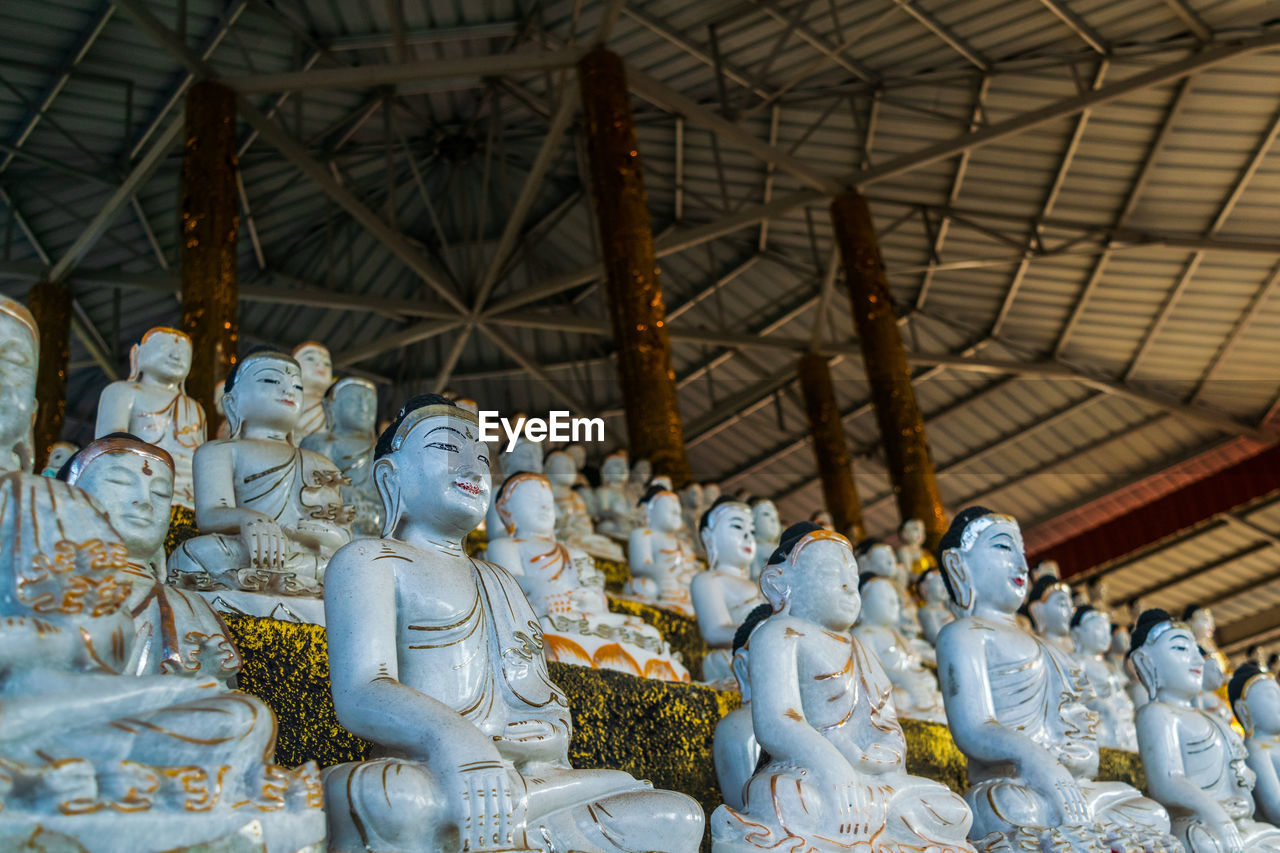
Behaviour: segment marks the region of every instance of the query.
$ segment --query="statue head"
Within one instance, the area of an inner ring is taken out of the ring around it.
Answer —
[[[1029,594],[1027,610],[1037,631],[1044,636],[1066,636],[1070,630],[1074,606],[1070,586],[1050,576],[1042,576],[1035,581]]]
[[[1111,600],[1109,585],[1105,577],[1096,577],[1087,584],[1087,595],[1089,602],[1096,607],[1103,608],[1108,607]]]
[[[904,521],[900,528],[899,535],[903,543],[907,545],[919,547],[923,545],[925,538],[925,529],[922,520],[912,518]]]
[[[651,478],[650,483],[651,486],[658,486],[674,493],[674,487],[670,476],[664,475],[656,475]]]
[[[679,531],[685,526],[678,497],[671,491],[660,486],[651,486],[636,504],[641,508],[644,526],[663,532],[672,533]]]
[[[1204,673],[1202,681],[1202,691],[1213,693],[1220,689],[1228,681],[1217,656],[1208,652],[1204,647],[1200,646],[1199,651],[1204,660]]]
[[[259,350],[248,355],[233,368],[225,383],[223,406],[232,439],[239,437],[246,424],[267,427],[287,435],[294,429],[300,416],[304,392],[299,364],[291,357],[273,350]]]
[[[322,396],[328,389],[333,380],[332,362],[330,352],[324,345],[314,341],[307,341],[294,348],[292,355],[300,367],[302,382],[306,396],[313,399]]]
[[[851,545],[846,537],[810,522],[800,522],[784,530],[778,547],[769,558],[759,578],[761,590],[775,612],[786,614],[818,624],[833,632],[846,633],[857,619],[862,604],[858,589],[858,569]]]
[[[732,668],[744,705],[751,701],[748,657],[749,653],[748,647],[751,634],[773,611],[771,604],[763,603],[754,608],[735,632],[732,647]]]
[[[896,556],[892,547],[878,539],[868,538],[859,543],[855,552],[862,572],[883,577],[896,578],[899,573],[899,566]]]
[[[65,467],[62,476],[69,484],[77,486],[95,498],[104,509],[106,516],[133,558],[147,561],[162,553],[169,526],[174,477],[174,463],[168,452],[126,433],[115,433],[95,440],[75,455]]]
[[[571,487],[575,482],[577,475],[577,468],[572,457],[566,451],[556,450],[548,454],[544,463],[544,472],[547,478],[552,485],[564,487]]]
[[[50,447],[44,470],[40,473],[44,476],[56,477],[66,463],[79,449],[74,443],[63,441],[57,441]]]
[[[1034,581],[1046,576],[1060,579],[1061,575],[1059,566],[1056,560],[1049,559],[1041,561],[1037,565],[1032,573],[1032,580]]]
[[[330,433],[371,435],[376,429],[377,404],[377,391],[373,383],[361,378],[347,377],[332,384],[322,402]]]
[[[525,538],[550,538],[554,537],[555,517],[555,504],[550,482],[542,475],[530,472],[519,472],[505,480],[495,498],[495,508],[509,535]]]
[[[1012,616],[1019,610],[1027,596],[1028,572],[1020,529],[1014,518],[980,506],[965,508],[955,515],[939,546],[939,564],[943,570],[943,578],[953,602],[964,612],[971,613],[979,607]]]
[[[580,444],[571,444],[563,449],[572,458],[576,470],[582,470],[586,463],[586,449]]]
[[[399,411],[377,441],[373,477],[384,508],[383,538],[397,538],[403,528],[414,527],[428,535],[448,537],[456,541],[480,525],[488,508],[491,482],[487,447],[479,438],[478,417],[439,395],[430,394],[413,397]]]
[[[833,518],[830,512],[825,510],[814,511],[810,518],[811,522],[827,530],[834,530],[834,525]]]
[[[650,461],[645,458],[636,458],[632,464],[630,479],[631,483],[638,486],[647,486],[652,475],[652,467]]]
[[[1280,733],[1280,684],[1273,673],[1253,661],[1247,661],[1237,668],[1228,686],[1228,695],[1231,707],[1247,736],[1252,736],[1256,733],[1265,736],[1274,736]]]
[[[1099,655],[1106,653],[1111,645],[1111,621],[1106,612],[1087,604],[1077,608],[1070,621],[1070,630],[1077,652],[1084,654]]]
[[[902,602],[896,585],[887,577],[870,574],[862,574],[859,579],[859,586],[861,598],[861,609],[858,622],[862,624],[879,627],[892,627],[897,625],[901,619]]]
[[[508,475],[518,472],[524,472],[543,473],[543,462],[540,442],[534,442],[520,437],[513,449],[503,457],[503,470]]]
[[[628,478],[628,462],[625,450],[618,450],[607,456],[601,466],[600,472],[602,484],[617,487],[624,485]]]
[[[1110,641],[1109,654],[1123,657],[1128,654],[1130,648],[1131,636],[1128,628],[1121,624],[1113,624]]]
[[[1174,697],[1191,700],[1203,690],[1205,662],[1190,627],[1161,609],[1148,609],[1141,614],[1133,630],[1130,657],[1139,679],[1153,701],[1162,690]]]
[[[4,295],[0,295],[0,442],[1,454],[0,473],[16,470],[30,472],[34,465],[34,441],[32,432],[37,409],[35,390],[39,351],[39,335],[34,317],[24,305]]]
[[[702,515],[699,524],[699,535],[707,556],[708,565],[713,568],[719,565],[742,569],[749,567],[755,556],[756,544],[754,536],[751,509],[746,504],[727,497],[722,497]]]
[[[918,575],[916,582],[916,592],[926,604],[940,604],[950,600],[941,570],[933,567]]]
[[[457,406],[478,416],[479,410],[478,403],[474,400],[464,397],[457,397],[454,402]]]
[[[772,501],[766,498],[757,498],[750,502],[752,510],[755,533],[761,541],[770,542],[776,542],[781,535],[782,529],[776,506]]]
[[[681,490],[680,495],[681,503],[683,507],[694,512],[701,509],[703,501],[703,491],[701,485],[695,482],[691,482]]]
[[[193,351],[190,337],[182,331],[167,327],[155,327],[146,332],[139,343],[130,348],[130,380],[148,379],[166,385],[176,385],[181,390],[191,367]]]
[[[708,483],[703,486],[703,493],[702,498],[703,502],[706,506],[710,506],[716,502],[721,496],[721,490],[719,485],[715,483]]]
[[[1204,607],[1194,604],[1188,604],[1184,610],[1182,616],[1182,621],[1188,624],[1200,644],[1209,645],[1213,643],[1216,625],[1213,613],[1208,607]]]

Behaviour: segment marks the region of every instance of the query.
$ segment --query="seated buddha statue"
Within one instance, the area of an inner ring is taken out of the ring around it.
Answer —
[[[580,444],[575,443],[566,446],[564,450],[573,461],[575,470],[575,478],[572,488],[581,497],[590,518],[594,519],[598,513],[595,498],[595,492],[586,474],[587,460],[586,448]]]
[[[625,542],[636,525],[635,501],[631,499],[626,487],[629,472],[626,451],[618,450],[606,457],[600,468],[601,484],[595,491],[596,517],[597,521],[596,528],[600,533]]]
[[[156,674],[203,675],[226,681],[241,669],[241,660],[223,621],[197,593],[168,585],[164,542],[169,526],[174,464],[166,451],[123,433],[97,439],[75,455],[62,473],[62,479],[96,499],[128,552],[121,580],[128,583],[130,590],[123,607],[133,620],[133,653],[124,671],[133,675]]]
[[[1070,631],[1072,616],[1075,608],[1070,587],[1052,575],[1043,575],[1032,583],[1025,608],[1034,630],[1043,639],[1068,655],[1074,655],[1076,651]]]
[[[42,476],[51,477],[57,477],[62,468],[79,449],[77,445],[71,442],[57,441],[49,449],[44,469],[40,472]]]
[[[306,341],[293,349],[292,356],[300,367],[303,389],[300,415],[293,431],[293,439],[299,446],[305,437],[321,431],[326,428],[325,396],[333,381],[333,375],[331,355],[327,347],[314,341]]]
[[[1274,672],[1259,666],[1256,662],[1249,661],[1236,668],[1229,686],[1230,702],[1245,735],[1245,743],[1248,754],[1247,765],[1256,777],[1253,793],[1257,814],[1273,826],[1280,822],[1280,686]]]
[[[971,816],[962,799],[937,782],[906,774],[906,743],[891,699],[893,687],[873,653],[848,632],[859,612],[858,569],[847,538],[807,522],[789,527],[761,576],[760,585],[773,611],[746,640],[753,731],[767,757],[746,786],[743,809],[720,806],[711,817],[712,853],[764,850],[972,851],[965,839]]]
[[[691,534],[698,530],[700,521],[707,506],[703,502],[703,492],[701,484],[694,482],[690,482],[678,492],[685,524],[685,530]],[[696,554],[700,557],[705,557],[699,537],[691,536],[692,543]]]
[[[915,655],[931,666],[935,664],[935,653],[932,645],[924,639],[916,605],[908,589],[908,575],[903,565],[898,562],[894,549],[888,544],[873,537],[862,540],[857,546],[855,552],[861,574],[882,577],[891,581],[897,588],[900,605],[897,609],[899,622],[896,627],[902,636],[913,648]]]
[[[751,717],[751,699],[748,657],[746,643],[754,629],[772,613],[772,605],[766,601],[755,608],[738,628],[734,635],[732,666],[737,689],[741,696],[741,705],[721,718],[715,729],[713,745],[713,758],[719,787],[726,805],[740,812],[745,808],[744,798],[746,785],[757,768],[761,754],[760,746],[755,737]]]
[[[572,725],[564,694],[549,680],[539,622],[516,580],[499,566],[466,555],[461,541],[483,518],[491,496],[489,465],[476,416],[436,394],[410,399],[379,438],[374,475],[387,517],[384,539],[356,539],[333,556],[324,587],[332,693],[338,719],[348,731],[375,744],[376,759],[327,768],[324,777],[331,853],[362,851],[429,853],[442,850],[612,853],[637,850],[684,853],[697,849],[704,825],[699,805],[682,794],[658,790],[617,770],[573,770],[567,758]]]
[[[517,580],[538,617],[543,630],[544,652],[547,660],[598,668],[616,669],[640,677],[689,682],[690,676],[655,628],[637,617],[609,612],[604,587],[604,576],[588,554],[558,542],[555,537],[555,506],[551,487],[544,476],[523,471],[506,479],[495,500],[508,535],[490,543],[486,558],[504,568]]]
[[[129,551],[90,494],[64,482],[31,474],[31,431],[39,338],[34,319],[23,305],[0,296],[0,849],[19,851],[100,851],[254,849],[277,853],[321,849],[325,835],[319,779],[313,764],[291,772],[272,763],[276,725],[270,710],[256,698],[226,689],[215,677],[129,674],[135,630],[126,608],[137,576]],[[108,475],[109,462],[90,459],[90,478]],[[132,522],[134,514],[125,509],[120,518]]]
[[[302,449],[320,454],[329,459],[349,482],[339,487],[343,505],[352,515],[351,530],[355,536],[379,536],[382,528],[381,504],[372,480],[373,451],[376,442],[377,390],[371,382],[361,378],[347,377],[333,384],[325,395],[323,406],[326,418],[326,428],[308,435],[300,443]]]
[[[1230,725],[1233,719],[1233,713],[1228,700],[1222,697],[1229,680],[1221,667],[1220,651],[1216,656],[1201,645],[1200,650],[1205,659],[1203,674],[1202,690],[1196,701],[1197,707],[1221,718]]]
[[[931,645],[936,646],[937,637],[942,627],[955,619],[955,615],[950,606],[950,597],[947,592],[945,582],[939,568],[927,569],[916,577],[916,589],[918,597],[923,602],[918,611],[918,618],[922,631],[923,638]]]
[[[634,458],[632,462],[627,487],[633,505],[637,505],[649,488],[652,475],[652,466],[649,460],[645,458]]]
[[[556,523],[556,537],[566,544],[607,560],[621,561],[624,555],[621,547],[606,536],[595,533],[586,504],[581,494],[574,487],[579,470],[568,452],[556,450],[548,454],[544,462],[545,475],[551,486],[555,499]]]
[[[912,518],[904,521],[899,530],[900,545],[898,551],[898,560],[909,576],[916,576],[932,568],[937,568],[936,559],[925,548],[926,531],[922,520]]]
[[[776,506],[772,501],[766,498],[754,498],[749,503],[752,509],[754,533],[756,540],[756,550],[751,569],[751,580],[758,580],[760,574],[769,557],[778,546],[782,528]]]
[[[351,538],[340,496],[341,472],[323,455],[296,447],[290,439],[303,401],[300,368],[291,356],[271,351],[259,351],[246,356],[228,377],[224,405],[233,438],[202,444],[195,457],[197,488],[196,521],[205,534],[185,541],[173,554],[171,566],[180,583],[205,591],[241,591],[248,594],[217,596],[250,615],[270,616],[281,596],[318,598],[329,557]],[[293,609],[304,608],[310,616],[310,610],[295,600]]]
[[[1082,674],[1077,663],[1056,645],[1020,627],[1015,618],[1027,595],[1028,570],[1017,520],[982,507],[969,507],[956,514],[941,541],[939,559],[950,594],[962,616],[942,628],[937,641],[938,669],[949,725],[957,746],[967,757],[970,788],[964,797],[974,812],[973,839],[989,837],[990,843],[1043,851],[1176,850],[1165,809],[1123,782],[1094,782],[1099,756],[1095,733],[1096,716],[1083,706]]]
[[[755,547],[750,508],[747,504],[722,496],[718,503],[708,509],[699,521],[699,536],[707,556],[708,569],[693,575],[690,588],[692,604],[696,615],[699,632],[710,650],[703,661],[703,681],[723,689],[733,689],[731,646],[738,628],[752,611],[763,602],[758,584],[748,577]]]
[[[127,379],[113,382],[104,389],[99,398],[95,431],[96,438],[115,433],[129,433],[170,453],[175,465],[174,505],[191,510],[195,508],[195,489],[193,475],[193,453],[206,441],[206,416],[199,403],[185,394],[185,382],[191,366],[192,346],[190,338],[178,329],[156,327],[147,332],[130,350],[130,374]]]
[[[862,604],[859,618],[853,629],[854,636],[878,658],[893,686],[893,699],[895,707],[901,716],[945,724],[946,718],[936,676],[924,666],[924,662],[911,643],[900,631],[900,611],[903,606],[898,585],[888,578],[871,574],[862,574],[859,581]]]
[[[505,452],[499,457],[501,474],[505,479],[522,472],[543,473],[543,454],[541,444],[521,437],[509,452]],[[497,512],[496,502],[491,502],[486,515],[485,530],[488,541],[507,536],[505,526]]]
[[[660,486],[653,486],[640,500],[641,523],[630,535],[628,553],[631,576],[624,588],[624,593],[688,616],[695,616],[691,599],[690,585],[697,568],[695,557],[682,536],[684,523],[678,498],[673,492]]]
[[[1098,716],[1097,738],[1100,746],[1137,752],[1137,745],[1133,703],[1126,692],[1122,676],[1105,656],[1111,645],[1111,621],[1106,612],[1087,604],[1076,609],[1070,623],[1076,658],[1082,667],[1088,686],[1085,705]]]
[[[1248,752],[1240,736],[1223,719],[1196,708],[1193,702],[1202,688],[1204,660],[1190,627],[1162,610],[1154,609],[1143,611],[1133,629],[1131,659],[1150,700],[1137,711],[1138,741],[1150,792],[1173,816],[1173,831],[1188,853],[1259,852],[1280,850],[1280,828],[1254,820],[1254,774],[1246,765]]]

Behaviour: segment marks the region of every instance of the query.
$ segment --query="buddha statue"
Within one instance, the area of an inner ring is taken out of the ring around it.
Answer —
[[[965,797],[975,815],[971,838],[982,839],[988,849],[1038,849],[1044,851],[1176,851],[1165,810],[1123,782],[1094,782],[1099,756],[1095,733],[1097,717],[1083,706],[1079,665],[1057,645],[1019,627],[1015,617],[1027,594],[1028,571],[1017,520],[982,507],[969,507],[956,514],[941,541],[939,559],[949,591],[961,616],[940,630],[937,647],[939,675],[950,729],[958,747],[966,755],[971,786]]]
[[[587,457],[586,450],[581,444],[570,444],[563,449],[573,461],[575,469],[575,478],[572,488],[581,498],[586,508],[589,518],[594,519],[597,515],[597,508],[595,498],[595,493],[586,474]]]
[[[551,486],[543,475],[520,471],[505,481],[495,500],[508,535],[492,542],[485,557],[508,571],[516,579],[542,624],[545,659],[589,667],[614,669],[641,677],[688,682],[691,676],[673,654],[658,630],[636,617],[609,612],[604,587],[604,576],[588,554],[555,541],[555,506]]]
[[[1111,621],[1106,612],[1087,604],[1076,609],[1070,621],[1070,628],[1076,656],[1084,672],[1088,687],[1084,704],[1098,716],[1097,738],[1100,746],[1137,752],[1137,744],[1133,704],[1125,690],[1124,679],[1105,656],[1111,645]]]
[[[508,478],[518,473],[526,472],[543,474],[543,456],[541,443],[520,437],[511,451],[503,453],[500,459],[500,469],[503,477]],[[489,541],[506,536],[506,528],[497,512],[496,502],[491,502],[486,515],[485,526],[486,536]],[[518,423],[523,423],[522,416]]]
[[[703,505],[709,508],[721,497],[721,489],[719,485],[715,483],[705,483],[702,485],[703,497]]]
[[[130,373],[128,379],[110,383],[100,394],[95,429],[95,437],[116,433],[129,433],[170,453],[175,465],[174,506],[191,510],[195,508],[195,487],[193,477],[193,453],[206,441],[206,417],[199,403],[185,394],[185,381],[191,366],[192,346],[190,338],[178,329],[157,327],[148,331],[130,351]]]
[[[1182,614],[1182,621],[1190,627],[1202,652],[1205,656],[1214,658],[1219,671],[1224,674],[1229,673],[1230,669],[1229,663],[1225,655],[1218,649],[1215,638],[1216,628],[1216,623],[1213,612],[1210,608],[1194,604],[1188,604]]]
[[[918,611],[918,618],[925,641],[936,647],[938,633],[944,625],[955,620],[955,615],[950,605],[950,599],[940,569],[935,567],[926,570],[917,577],[916,585],[917,595],[923,602]]]
[[[596,517],[598,521],[596,528],[598,532],[623,541],[627,540],[636,524],[635,511],[635,501],[631,499],[627,490],[628,464],[625,450],[618,450],[606,457],[600,468],[601,484],[595,491]]]
[[[1253,793],[1257,814],[1274,826],[1280,822],[1280,712],[1280,686],[1273,672],[1249,660],[1236,669],[1231,680],[1229,691],[1231,705],[1245,735],[1245,743],[1248,754],[1247,765],[1256,777]]]
[[[303,389],[301,412],[292,434],[296,444],[300,445],[302,439],[314,433],[322,431],[326,427],[325,396],[333,381],[332,359],[329,350],[322,344],[308,340],[294,348],[292,355],[300,367]]]
[[[325,833],[318,774],[313,764],[291,771],[273,764],[275,721],[269,709],[256,698],[226,689],[214,677],[128,674],[136,631],[127,611],[134,574],[128,549],[90,494],[64,482],[31,474],[31,431],[39,336],[30,312],[14,300],[0,299],[0,850],[126,853],[141,850],[265,850],[269,853],[323,849]],[[90,459],[91,477],[108,472]]]
[[[627,487],[630,494],[632,504],[636,506],[649,488],[649,482],[652,476],[652,467],[650,461],[644,458],[635,458],[632,462]]]
[[[751,580],[757,580],[768,558],[778,546],[782,529],[776,506],[772,501],[766,498],[754,498],[749,503],[752,509],[754,532],[756,540],[756,550],[751,572]]]
[[[1162,610],[1153,609],[1142,612],[1133,630],[1131,658],[1151,700],[1137,710],[1138,741],[1151,796],[1167,807],[1173,818],[1173,831],[1188,853],[1262,852],[1280,850],[1280,829],[1254,820],[1254,773],[1246,766],[1247,750],[1240,736],[1222,719],[1195,707],[1194,701],[1202,687],[1204,661],[1191,628]]]
[[[694,575],[690,585],[691,602],[696,615],[699,631],[709,650],[703,661],[703,681],[721,689],[733,689],[731,646],[738,628],[752,611],[763,602],[758,584],[749,578],[755,549],[751,508],[744,503],[723,496],[716,504],[705,511],[698,524],[699,538],[707,555],[708,569]]]
[[[898,551],[898,560],[910,577],[917,575],[937,566],[935,558],[924,547],[926,531],[922,520],[912,518],[904,521],[899,530],[900,545]]]
[[[685,530],[691,533],[699,529],[699,524],[704,512],[707,507],[703,504],[702,486],[696,482],[691,482],[678,492],[685,523]],[[691,539],[696,554],[701,557],[705,557],[700,539],[696,536]]]
[[[338,719],[348,731],[376,744],[376,759],[327,768],[324,777],[331,853],[470,851],[654,851],[686,853],[697,848],[704,825],[699,805],[685,795],[659,790],[614,770],[573,770],[567,758],[572,724],[565,698],[548,676],[539,621],[515,578],[498,566],[466,555],[461,541],[484,517],[491,491],[489,464],[475,415],[434,394],[410,399],[378,440],[374,474],[386,517],[382,539],[356,539],[333,556],[328,572],[325,599],[332,692]]]
[[[752,729],[750,680],[746,642],[757,626],[772,614],[772,605],[764,601],[753,610],[735,632],[732,651],[732,667],[737,689],[741,696],[741,705],[721,718],[714,731],[713,756],[717,778],[724,802],[730,808],[740,812],[745,808],[744,798],[746,785],[759,764],[761,749]]]
[[[930,665],[935,664],[935,653],[931,644],[924,640],[917,607],[907,588],[908,578],[906,570],[898,561],[893,547],[873,537],[862,540],[854,551],[862,574],[886,578],[896,586],[898,591],[899,606],[896,610],[899,621],[897,629],[905,640],[913,647],[914,654]]]
[[[379,536],[382,526],[381,503],[372,480],[373,451],[376,441],[377,389],[370,381],[348,376],[333,384],[324,397],[323,406],[326,418],[326,428],[306,436],[300,443],[302,449],[320,454],[329,459],[349,482],[340,487],[343,507],[352,514],[351,529],[354,536]]]
[[[1034,629],[1043,639],[1070,656],[1076,653],[1070,630],[1074,606],[1070,587],[1051,575],[1043,575],[1032,584],[1025,608]]]
[[[859,612],[858,569],[847,538],[807,522],[788,528],[761,576],[760,585],[773,611],[746,640],[753,731],[767,758],[747,783],[742,810],[724,804],[711,817],[712,853],[764,850],[972,851],[965,840],[971,817],[962,800],[939,783],[905,773],[906,743],[891,700],[892,686],[875,656],[848,632]]]
[[[859,581],[862,604],[859,618],[853,629],[853,635],[877,657],[893,686],[893,703],[901,716],[945,724],[946,718],[936,677],[924,667],[924,662],[910,641],[900,631],[900,612],[903,606],[898,585],[889,578],[872,574],[862,574]]]
[[[1056,560],[1049,559],[1039,562],[1031,575],[1031,580],[1033,583],[1044,577],[1051,577],[1057,580],[1061,579],[1060,567]]]
[[[210,676],[224,682],[241,669],[241,660],[223,621],[198,594],[166,585],[167,574],[164,541],[168,532],[174,475],[172,459],[166,451],[126,434],[115,434],[97,439],[73,457],[62,474],[65,482],[77,486],[97,501],[127,551],[126,565],[121,569],[121,580],[130,586],[123,607],[133,621],[132,655],[123,671],[131,675],[168,674]]]
[[[50,447],[44,469],[41,471],[41,475],[47,477],[57,477],[62,468],[79,449],[76,444],[64,441],[57,441]]]
[[[622,548],[607,537],[595,533],[587,507],[580,493],[573,488],[578,472],[571,456],[566,451],[551,451],[544,462],[546,478],[550,483],[555,499],[556,521],[556,537],[566,544],[607,560],[620,561],[624,558]]]
[[[317,602],[328,560],[338,547],[350,540],[349,517],[341,502],[342,474],[328,458],[297,447],[291,441],[303,398],[300,369],[292,357],[274,351],[259,351],[246,356],[228,377],[224,405],[233,438],[205,443],[196,453],[195,470],[198,483],[196,513],[198,527],[206,534],[184,541],[172,556],[171,567],[181,584],[207,592],[226,590],[215,597],[248,615],[272,616],[281,597],[296,597],[286,605],[306,621],[319,621],[305,597]]]
[[[1233,721],[1233,713],[1228,700],[1221,697],[1229,680],[1221,667],[1219,657],[1201,646],[1199,650],[1204,659],[1202,690],[1196,700],[1197,707],[1220,718],[1229,724]]]
[[[641,516],[640,525],[632,531],[629,541],[628,554],[631,576],[624,588],[624,593],[690,617],[695,616],[691,599],[690,585],[697,568],[695,557],[683,537],[684,522],[678,497],[669,490],[655,485],[641,499],[639,505]]]

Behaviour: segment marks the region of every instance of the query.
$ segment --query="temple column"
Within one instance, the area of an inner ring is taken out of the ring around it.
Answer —
[[[677,489],[690,479],[663,303],[635,131],[622,60],[613,53],[599,48],[585,55],[578,64],[590,172],[606,273],[605,284],[616,348],[620,388],[624,402],[631,458],[649,458],[655,473],[669,475]]]
[[[831,514],[835,530],[849,536],[855,544],[866,536],[843,424],[838,408],[828,361],[826,357],[816,353],[807,353],[799,360],[798,371],[807,413],[817,469],[821,479],[826,509]]]
[[[837,196],[830,206],[834,232],[843,263],[871,394],[901,519],[918,518],[927,529],[926,546],[935,548],[947,525],[921,415],[911,382],[911,374],[888,289],[887,280],[869,207],[864,197],[854,189]]]
[[[182,231],[181,267],[182,289],[181,327],[192,339],[193,359],[185,390],[204,407],[211,438],[219,421],[214,406],[215,388],[221,383],[237,360],[238,316],[237,244],[239,213],[236,183],[236,121],[235,92],[220,84],[206,81],[193,85],[186,98],[184,150],[180,204]]]
[[[42,281],[32,287],[27,298],[29,308],[37,323],[40,339],[36,389],[37,415],[33,431],[35,472],[39,472],[45,465],[49,450],[54,443],[60,440],[65,421],[67,381],[70,361],[70,336],[72,317],[72,297],[68,285],[62,282]]]

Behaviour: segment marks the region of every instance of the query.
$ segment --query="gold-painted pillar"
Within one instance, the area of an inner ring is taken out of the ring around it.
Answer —
[[[807,353],[799,360],[798,371],[808,417],[815,458],[822,485],[826,508],[831,515],[835,530],[851,537],[855,544],[866,536],[844,429],[838,408],[832,379],[827,358],[817,353]]]
[[[70,361],[70,338],[72,311],[72,298],[69,286],[61,282],[40,281],[28,293],[28,306],[37,324],[39,335],[39,356],[36,387],[37,415],[33,432],[35,471],[39,472],[45,466],[49,450],[54,443],[60,440],[65,421],[67,380]]]
[[[216,425],[215,391],[237,359],[238,319],[237,242],[239,214],[236,184],[235,92],[223,85],[207,81],[194,84],[186,97],[185,136],[180,205],[182,232],[181,268],[182,282],[181,328],[191,337],[193,346],[192,366],[185,390],[201,404],[210,423]]]
[[[935,548],[947,525],[921,415],[911,382],[911,374],[888,290],[887,280],[870,211],[865,198],[854,189],[837,196],[830,206],[835,236],[842,259],[874,406],[901,519],[919,518],[927,529],[926,545]]]
[[[691,478],[685,448],[661,290],[634,125],[622,60],[609,50],[597,49],[583,57],[578,65],[589,165],[606,272],[606,290],[617,352],[618,374],[625,407],[631,458],[649,458],[655,473],[669,475],[678,489]]]

